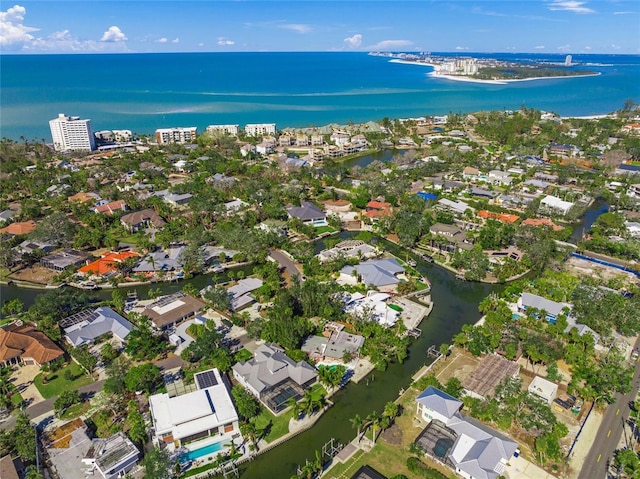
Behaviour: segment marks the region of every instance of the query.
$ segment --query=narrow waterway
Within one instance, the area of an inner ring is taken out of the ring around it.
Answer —
[[[477,308],[480,301],[493,291],[498,291],[502,286],[467,282],[456,280],[453,274],[441,268],[418,260],[418,270],[431,281],[434,307],[430,316],[421,323],[422,336],[411,345],[409,356],[403,364],[393,364],[385,371],[375,371],[358,384],[349,384],[332,398],[336,405],[328,410],[312,428],[284,444],[258,457],[254,461],[243,465],[241,478],[246,479],[271,477],[276,478],[288,478],[294,475],[298,464],[303,465],[306,459],[314,460],[316,450],[321,450],[323,444],[333,438],[345,444],[356,435],[349,420],[357,414],[364,417],[374,410],[381,411],[385,403],[398,397],[399,390],[410,385],[412,376],[424,365],[430,362],[425,351],[432,345],[439,346],[442,342],[450,343],[452,337],[460,331],[462,325],[476,322],[480,316]],[[391,251],[398,250],[392,245],[384,244]]]
[[[569,241],[576,244],[581,241],[584,234],[589,232],[593,224],[599,216],[609,211],[609,204],[603,199],[600,198],[595,200],[579,221],[570,225],[573,229],[573,231]]]

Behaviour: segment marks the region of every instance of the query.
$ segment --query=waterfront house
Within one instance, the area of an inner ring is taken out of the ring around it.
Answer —
[[[344,325],[337,323],[328,323],[322,336],[314,335],[308,336],[300,349],[307,353],[310,359],[317,362],[326,360],[342,362],[346,352],[354,357],[358,356],[360,348],[364,345],[365,338],[362,336],[348,333],[343,331]]]
[[[0,365],[5,366],[25,364],[41,366],[63,357],[64,352],[42,332],[29,325],[14,323],[0,329]]]
[[[469,250],[473,249],[473,245],[468,239],[466,232],[462,231],[458,226],[440,223],[436,223],[429,228],[429,231],[432,236],[430,240],[430,246],[446,252],[453,253],[458,250]]]
[[[176,324],[195,315],[205,308],[205,303],[193,297],[182,292],[178,292],[173,294],[162,297],[145,307],[141,314],[149,318],[156,329],[163,330],[170,328]]]
[[[64,249],[55,253],[47,255],[41,258],[39,262],[40,266],[60,273],[68,268],[76,268],[85,262],[89,256],[87,253],[72,249]]]
[[[349,479],[387,479],[387,477],[380,473],[372,467],[368,465],[362,465]]]
[[[550,195],[548,195],[540,201],[540,212],[546,214],[555,215],[566,216],[571,209],[574,205],[574,203],[563,200],[557,197]]]
[[[538,218],[540,219],[533,218],[529,218],[522,221],[521,226],[530,226],[534,227],[543,226],[551,227],[555,231],[560,231],[564,228],[556,224],[551,220],[547,218]]]
[[[178,246],[149,253],[131,270],[135,273],[168,272],[182,269],[181,255],[185,248],[185,246]]]
[[[295,362],[284,353],[284,349],[274,343],[267,343],[262,345],[255,351],[254,358],[248,361],[236,363],[232,368],[234,378],[243,386],[254,395],[272,412],[276,414],[288,407],[287,399],[293,397],[297,400],[304,396],[304,391],[317,382],[318,372],[305,361]]]
[[[230,287],[227,291],[231,300],[230,310],[235,312],[239,311],[253,304],[256,300],[254,296],[250,293],[260,288],[263,284],[263,280],[256,278],[246,278],[238,281],[235,285]]]
[[[354,266],[350,265],[344,266],[340,271],[339,280],[344,283],[353,285],[360,283],[369,287],[373,287],[383,292],[394,292],[398,284],[402,280],[398,277],[405,273],[405,269],[393,258],[385,258],[383,259],[369,260]]]
[[[321,251],[317,256],[321,263],[336,259],[342,256],[349,258],[371,258],[376,256],[380,253],[378,249],[359,240],[347,240],[339,243],[333,248]]]
[[[107,252],[102,254],[100,258],[83,266],[78,269],[77,274],[84,276],[110,276],[118,272],[120,265],[127,260],[133,258],[139,258],[141,254],[129,251],[124,251],[120,252]]]
[[[120,315],[108,307],[99,307],[93,310],[85,310],[68,317],[59,322],[59,326],[64,332],[66,340],[74,347],[78,347],[87,344],[92,344],[98,338],[108,333],[123,343],[133,328],[132,324]]]
[[[517,453],[518,446],[516,442],[474,419],[461,413],[462,402],[431,385],[416,398],[418,416],[429,423],[418,436],[415,442],[426,454],[454,470],[459,475],[467,479],[496,479],[502,475],[509,459]]]
[[[238,415],[231,398],[225,377],[215,368],[193,374],[197,390],[176,396],[170,396],[166,393],[156,394],[149,397],[149,404],[153,428],[153,440],[155,444],[168,446],[170,451],[188,445],[189,449],[197,449],[200,445],[211,444],[213,440],[219,443],[225,441],[230,442],[235,434],[239,436]]]

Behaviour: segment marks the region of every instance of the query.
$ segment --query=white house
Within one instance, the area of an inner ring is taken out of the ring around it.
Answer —
[[[188,445],[188,449],[193,450],[212,442],[212,437],[215,442],[230,441],[235,434],[239,434],[238,415],[230,396],[227,384],[216,368],[194,374],[197,390],[186,394],[171,397],[166,393],[149,396],[149,403],[154,432],[154,440],[157,444],[164,443],[172,448],[177,448]]]
[[[503,473],[507,463],[517,450],[519,444],[478,421],[459,412],[463,402],[431,386],[417,397],[418,416],[429,423],[416,439],[416,444],[427,454],[451,466],[457,474],[467,479],[498,479]]]
[[[565,216],[569,211],[573,207],[574,203],[563,200],[557,197],[550,195],[548,195],[540,201],[540,209],[545,212],[552,214],[555,214]]]
[[[557,395],[558,385],[539,376],[536,376],[529,386],[528,389],[529,392],[543,399],[550,405]]]

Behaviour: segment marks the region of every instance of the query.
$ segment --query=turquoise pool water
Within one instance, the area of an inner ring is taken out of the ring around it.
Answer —
[[[223,441],[215,443],[188,452],[180,456],[180,461],[185,462],[198,459],[202,457],[206,456],[219,451],[223,448]]]

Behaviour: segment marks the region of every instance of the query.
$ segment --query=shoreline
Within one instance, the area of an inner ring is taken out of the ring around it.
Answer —
[[[525,78],[519,79],[510,79],[490,80],[478,79],[463,75],[454,75],[440,74],[435,71],[436,65],[424,62],[416,62],[397,59],[389,60],[389,62],[412,65],[425,66],[433,68],[435,69],[427,74],[427,75],[433,78],[441,78],[447,80],[462,82],[486,84],[498,85],[502,85],[519,82],[554,79],[562,79],[588,77],[601,76],[600,72],[582,75],[550,76]]]

